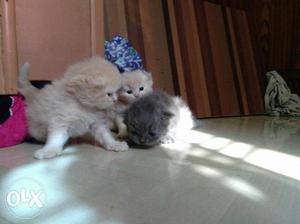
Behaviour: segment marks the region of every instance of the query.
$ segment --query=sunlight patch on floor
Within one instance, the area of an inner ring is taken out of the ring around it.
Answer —
[[[208,156],[210,153],[209,151],[197,147],[193,147],[193,145],[189,143],[183,141],[177,140],[177,141],[171,144],[162,144],[162,147],[171,151],[166,151],[171,157],[172,155],[168,152],[172,151],[173,152],[178,152],[183,155],[183,159],[187,157],[187,156],[204,157]]]
[[[253,186],[249,183],[242,179],[230,176],[223,172],[218,169],[212,167],[190,163],[193,170],[202,175],[213,179],[229,189],[249,199],[259,202],[265,199],[264,194],[260,190]],[[189,156],[194,156],[200,158],[206,158],[220,163],[232,165],[233,161],[228,158],[221,156],[216,155],[212,156],[210,151],[200,147],[196,147],[195,144],[183,142],[179,140],[172,144],[166,144],[162,147],[166,149],[166,153],[168,153],[171,158],[175,158],[178,160],[185,160]],[[228,139],[215,137],[209,138],[209,143],[205,146],[212,146],[215,153],[215,149],[219,149],[219,152],[229,157],[235,158],[241,158],[251,152],[253,146],[251,145],[239,142],[234,142]],[[173,166],[169,170],[169,175],[175,175],[176,171]],[[169,152],[179,152],[176,157]],[[212,143],[213,139],[217,139],[216,144]]]
[[[255,151],[245,158],[243,160],[251,164],[268,170],[295,179],[300,181],[300,158],[298,157],[279,152],[274,151],[267,149],[255,149]]]
[[[217,155],[219,154],[211,156],[209,158],[211,161],[226,165],[231,165],[235,163],[235,160],[228,157],[222,156],[224,155]]]
[[[231,190],[247,198],[257,202],[261,202],[261,201],[265,200],[265,196],[263,192],[259,189],[248,182],[240,178],[229,175],[215,168],[210,167],[201,165],[192,165],[193,169],[202,175],[213,179],[221,184],[230,190]]]
[[[173,150],[190,155],[201,157],[205,158],[207,156],[205,151],[210,151],[215,153],[215,156],[208,156],[212,161],[219,162],[225,164],[231,164],[232,162],[227,158],[238,159],[252,165],[286,176],[300,181],[300,157],[294,156],[284,153],[275,151],[271,149],[267,149],[257,148],[253,145],[246,143],[234,141],[230,139],[211,135],[200,131],[193,130],[192,132],[187,132],[184,139],[185,143],[181,143],[177,142],[171,145],[164,145],[164,147]],[[222,158],[222,156],[217,157],[218,153],[220,155],[226,156]],[[196,140],[197,136],[199,137],[199,141]],[[198,131],[198,134],[194,133]],[[197,145],[196,142],[200,142]],[[188,137],[191,136],[191,139]]]
[[[215,137],[214,135],[209,134],[202,132],[194,130],[190,130],[188,131],[180,132],[180,133],[176,138],[183,141],[186,141],[192,144],[200,144],[211,139]]]
[[[263,192],[261,192],[258,188],[251,185],[243,180],[235,178],[229,178],[224,180],[224,184],[229,188],[240,194],[249,198],[250,199],[257,201],[261,201],[265,199]]]
[[[183,160],[188,156],[192,156],[209,159],[209,160],[224,164],[231,165],[236,162],[244,162],[269,171],[300,181],[300,159],[299,157],[276,151],[269,149],[257,148],[253,145],[247,143],[235,141],[231,139],[215,136],[200,131],[196,134],[194,130],[192,135],[189,131],[184,137],[184,142],[177,141],[173,144],[162,146],[165,148],[172,151],[180,152],[183,155],[179,158]],[[250,199],[257,201],[261,201],[265,199],[263,193],[257,188],[245,181],[234,177],[227,177],[225,174],[214,168],[197,165],[199,166],[193,165],[194,170],[200,174],[212,178],[218,178],[221,184],[234,191]],[[188,139],[190,135],[192,139]]]
[[[220,153],[230,157],[237,158],[244,158],[247,154],[251,152],[251,150],[253,147],[252,145],[240,142],[234,142],[230,144],[223,148],[219,151]]]
[[[215,137],[213,138],[208,140],[200,144],[201,147],[207,148],[211,150],[219,150],[223,148],[232,142],[231,141],[231,140],[227,138],[219,137]]]
[[[203,175],[216,178],[217,177],[221,177],[225,175],[220,171],[216,169],[210,167],[199,165],[200,166],[195,166],[193,167],[195,171],[196,170],[199,173],[203,174]]]
[[[71,164],[77,161],[77,157],[74,155],[65,156],[59,157],[53,160],[37,161],[33,163],[15,168],[2,177],[0,188],[1,196],[1,201],[5,202],[5,206],[1,206],[0,211],[1,215],[12,222],[17,222],[20,220],[33,219],[37,215],[45,213],[45,211],[54,210],[58,206],[72,202],[72,196],[70,192],[67,192],[64,186],[64,177],[65,173],[61,170],[66,170]],[[9,198],[10,192],[14,192],[13,198]],[[32,193],[36,196],[34,201],[32,201]],[[32,202],[32,206],[28,208],[28,203]],[[16,206],[11,206],[12,202]],[[41,202],[42,207],[38,207]],[[20,201],[20,204],[15,202]]]

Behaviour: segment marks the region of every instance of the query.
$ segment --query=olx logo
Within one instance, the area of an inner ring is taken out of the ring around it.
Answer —
[[[0,215],[1,215],[7,218],[7,220],[12,221],[12,222],[25,220],[32,219],[40,215],[43,210],[46,206],[46,193],[44,188],[39,182],[32,178],[20,178],[16,179],[12,178],[13,179],[8,179],[3,182],[1,187],[0,192],[2,192],[1,197],[1,202],[4,202],[5,206],[0,207]]]
[[[42,191],[38,191],[36,192],[33,190],[29,190],[25,188],[22,188],[18,191],[15,190],[8,193],[7,194],[6,199],[7,205],[12,207],[16,207],[22,203],[26,204],[31,208],[33,208],[35,206],[39,208],[41,208],[43,207],[43,203],[41,199]]]

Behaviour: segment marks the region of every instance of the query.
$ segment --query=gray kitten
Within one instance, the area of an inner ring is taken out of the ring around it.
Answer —
[[[142,97],[131,105],[125,113],[124,117],[124,121],[127,127],[128,134],[128,138],[136,144],[146,146],[152,146],[159,143],[169,143],[173,142],[176,135],[181,131],[190,129],[194,127],[194,120],[191,111],[181,98],[177,97],[173,97],[162,91],[156,91]]]

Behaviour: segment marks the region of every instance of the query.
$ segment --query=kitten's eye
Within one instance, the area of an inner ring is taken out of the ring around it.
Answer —
[[[148,133],[151,137],[155,137],[156,135],[156,133],[154,132],[150,132]]]
[[[144,90],[144,87],[140,87],[139,90],[142,91]]]
[[[112,95],[112,93],[107,93],[107,96],[111,97]]]
[[[128,94],[132,94],[133,92],[130,90],[127,91]]]

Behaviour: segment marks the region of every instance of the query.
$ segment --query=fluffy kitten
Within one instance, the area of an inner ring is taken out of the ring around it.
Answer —
[[[117,68],[109,62],[97,56],[70,66],[62,77],[54,81],[41,90],[34,88],[27,79],[29,64],[24,64],[20,73],[19,84],[21,93],[25,96],[27,104],[27,113],[29,124],[29,132],[31,136],[41,141],[46,141],[45,147],[35,152],[34,157],[38,159],[42,159],[54,157],[61,154],[64,145],[70,137],[74,137],[81,136],[88,132],[92,134],[106,150],[120,151],[124,151],[128,149],[127,143],[115,140],[110,130],[112,121],[108,119],[108,115],[113,108],[117,99],[117,91],[121,85],[121,77]]]
[[[155,91],[141,98],[132,104],[126,112],[124,120],[128,131],[128,138],[135,143],[139,145],[151,146],[160,143],[169,143],[174,141],[174,137],[181,131],[190,129],[194,127],[194,120],[191,111],[181,98],[177,97],[172,97],[166,93],[161,91]]]
[[[123,138],[127,135],[126,126],[123,120],[123,113],[129,106],[131,104],[139,98],[151,92],[152,92],[152,88],[153,82],[151,73],[141,70],[137,70],[135,71],[122,73],[122,84],[120,89],[118,92],[118,101],[116,105],[116,124],[118,131],[118,136]]]

